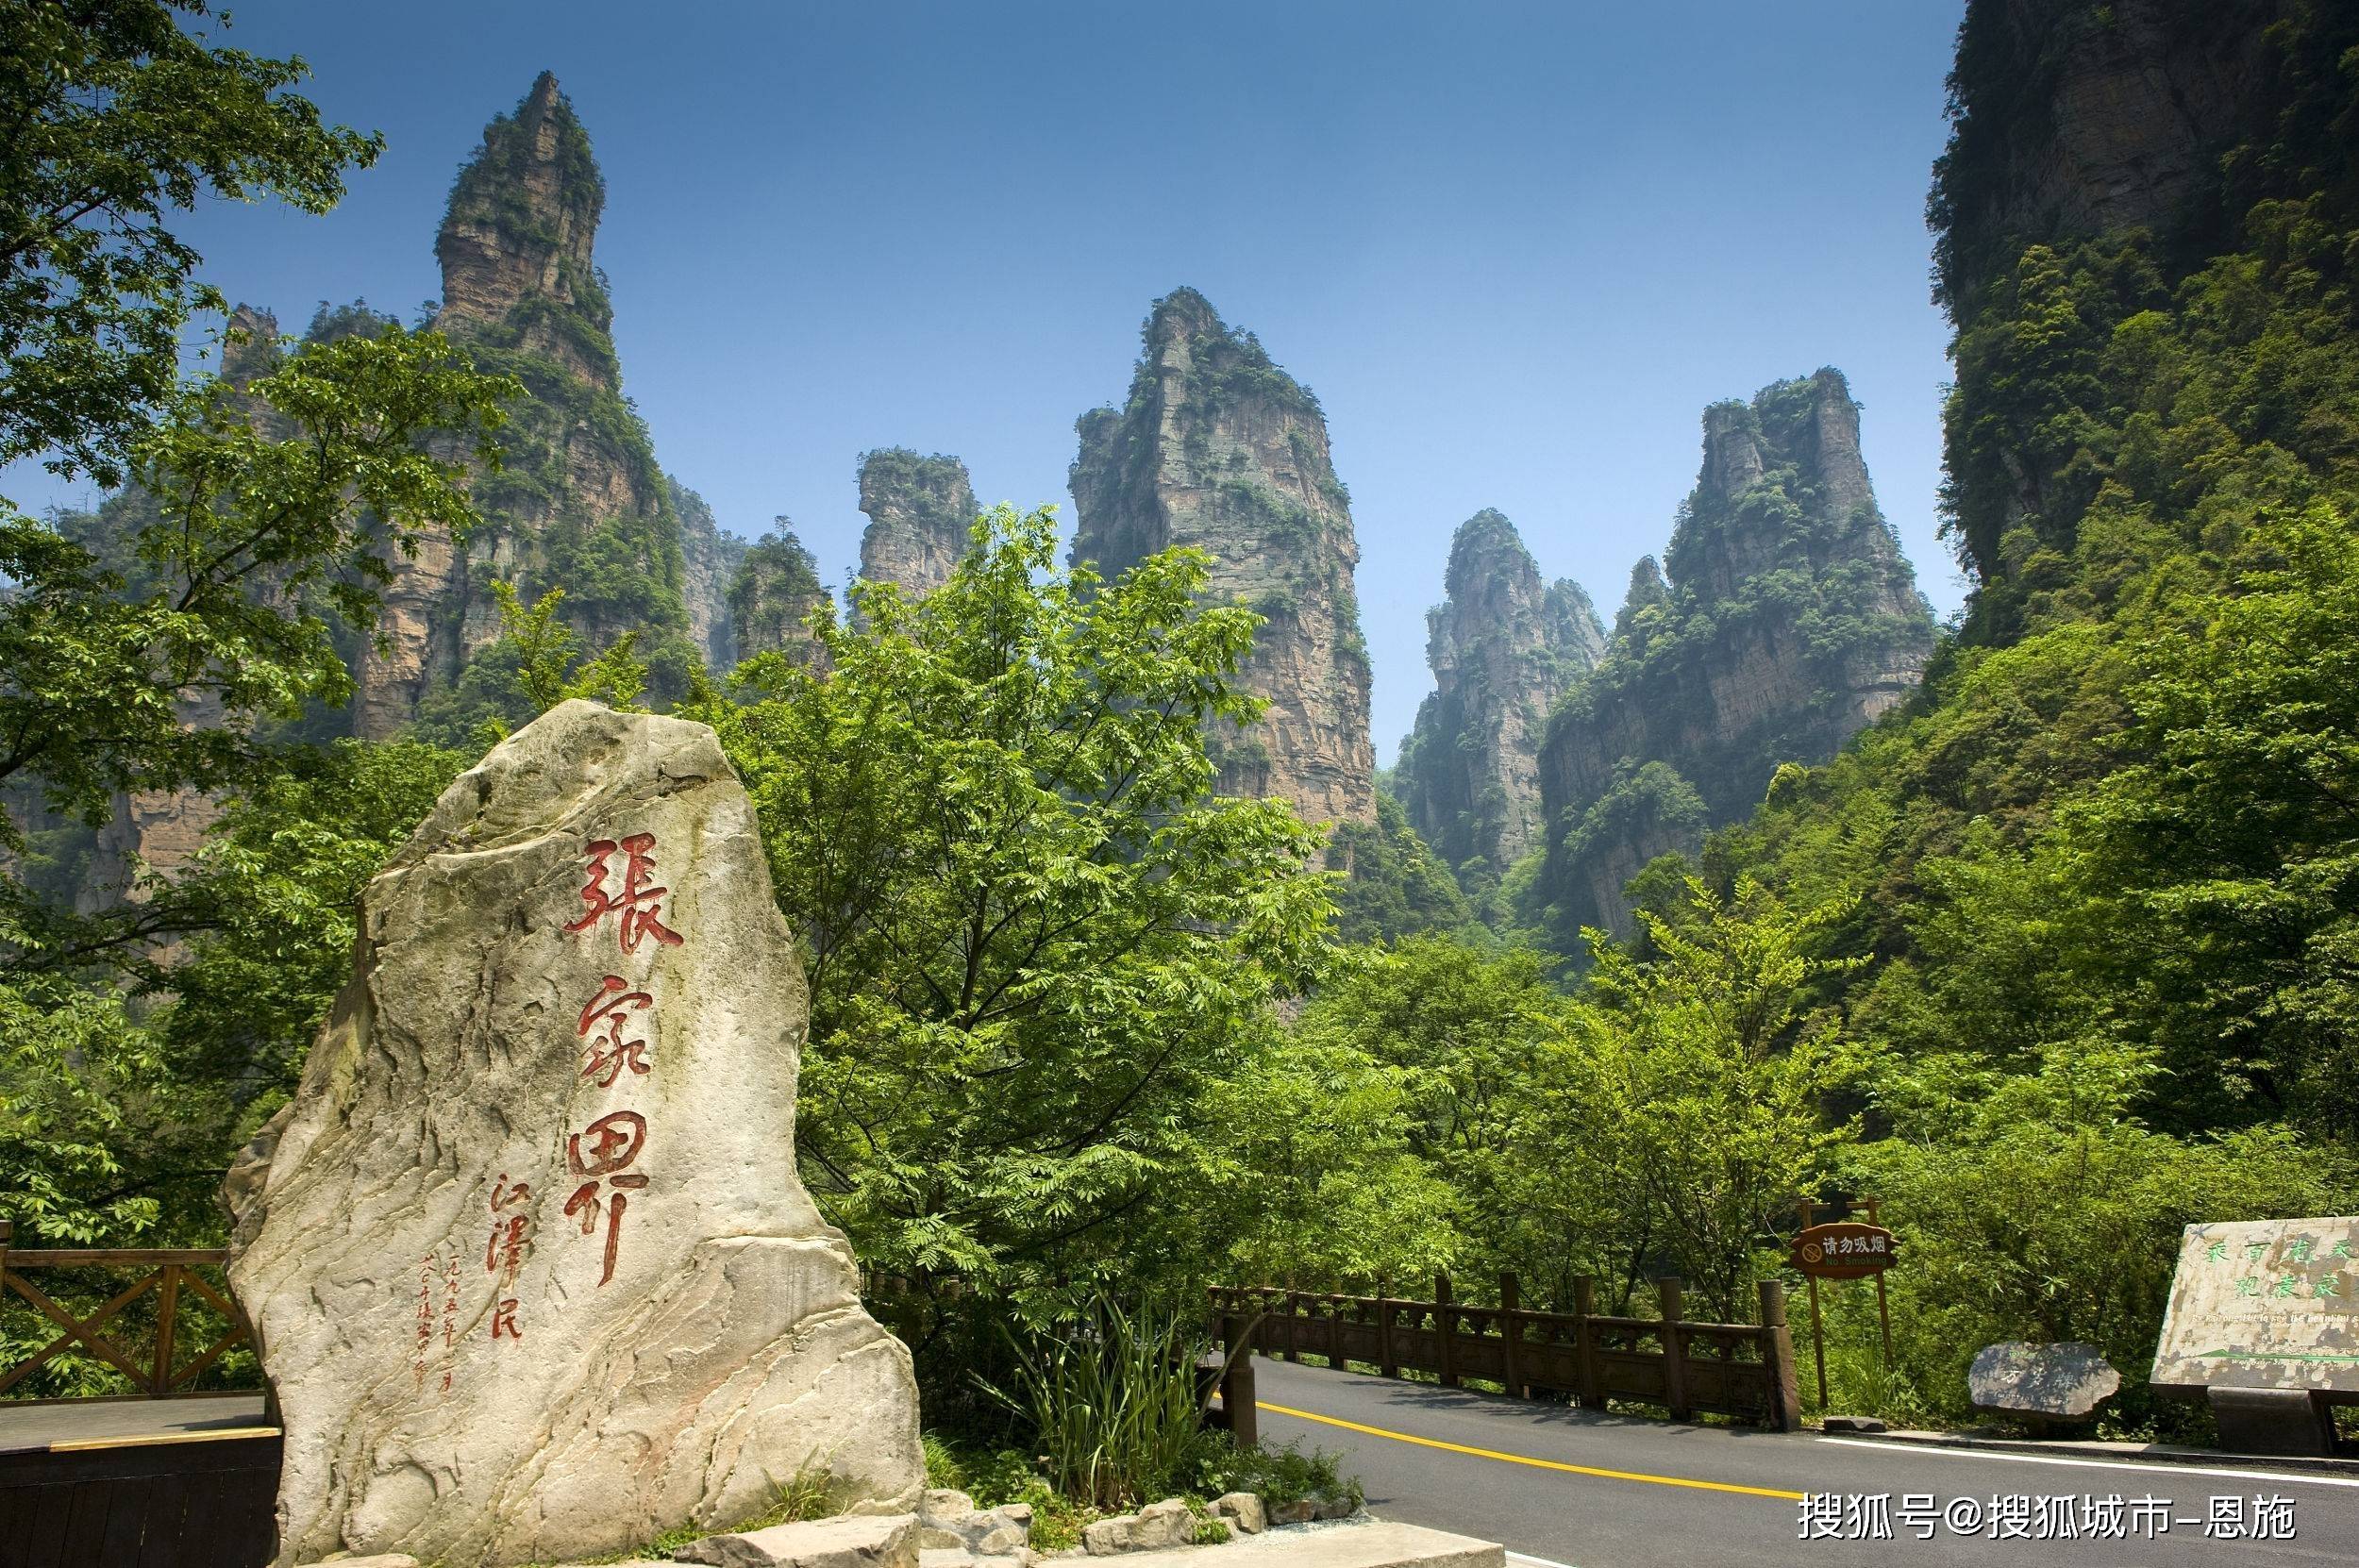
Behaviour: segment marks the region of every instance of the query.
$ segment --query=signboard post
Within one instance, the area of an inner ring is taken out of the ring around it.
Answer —
[[[1897,1255],[1897,1242],[1890,1232],[1875,1224],[1881,1200],[1868,1197],[1861,1202],[1868,1216],[1868,1224],[1843,1220],[1823,1224],[1815,1224],[1816,1204],[1805,1194],[1798,1199],[1802,1228],[1790,1243],[1789,1262],[1807,1281],[1813,1324],[1815,1361],[1822,1410],[1828,1402],[1823,1326],[1818,1293],[1819,1279],[1875,1279],[1884,1362],[1889,1367],[1892,1358],[1888,1307],[1882,1274]],[[1838,1211],[1848,1213],[1852,1206],[1847,1201]]]
[[[2211,1223],[2186,1226],[2150,1380],[2158,1389],[2205,1394],[2217,1419],[2223,1446],[2263,1453],[2323,1455],[2334,1449],[2331,1404],[2359,1404],[2359,1215],[2299,1220]]]

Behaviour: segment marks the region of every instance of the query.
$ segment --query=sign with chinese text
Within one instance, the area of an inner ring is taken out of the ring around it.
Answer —
[[[1848,1221],[1811,1226],[1796,1236],[1790,1246],[1789,1264],[1806,1276],[1829,1279],[1864,1278],[1882,1272],[1893,1263],[1898,1245],[1891,1232],[1878,1226]]]
[[[2186,1226],[2150,1380],[2159,1386],[2228,1387],[2359,1392],[2359,1216],[2279,1221],[2221,1222]]]

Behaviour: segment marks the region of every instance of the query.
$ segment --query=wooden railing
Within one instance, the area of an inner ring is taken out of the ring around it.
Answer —
[[[1489,1380],[1517,1397],[1568,1396],[1585,1407],[1603,1410],[1614,1399],[1662,1406],[1678,1421],[1712,1411],[1787,1432],[1800,1428],[1800,1410],[1795,1360],[1780,1282],[1761,1283],[1759,1324],[1724,1324],[1681,1319],[1680,1281],[1656,1280],[1659,1317],[1634,1318],[1595,1314],[1591,1281],[1575,1279],[1572,1313],[1524,1309],[1514,1275],[1503,1275],[1496,1307],[1456,1301],[1447,1276],[1437,1277],[1433,1299],[1421,1300],[1259,1288],[1214,1288],[1213,1309],[1226,1320],[1261,1319],[1250,1334],[1254,1348],[1293,1361],[1313,1354],[1338,1369],[1359,1361],[1390,1377],[1411,1371],[1430,1374],[1445,1387],[1461,1387],[1467,1378]]]
[[[0,1303],[12,1294],[29,1304],[59,1332],[36,1353],[0,1369],[0,1396],[5,1396],[54,1359],[72,1350],[105,1363],[130,1382],[134,1397],[174,1397],[197,1393],[194,1384],[236,1345],[252,1343],[249,1329],[224,1279],[218,1290],[200,1271],[221,1272],[227,1257],[223,1249],[11,1249],[11,1224],[0,1220]],[[26,1276],[35,1270],[110,1269],[142,1271],[133,1282],[84,1312],[75,1312]],[[204,1304],[226,1326],[192,1357],[182,1358],[177,1345],[190,1320],[181,1309],[190,1297]],[[147,1296],[154,1294],[152,1332],[147,1331]],[[135,1338],[129,1331],[135,1306],[142,1331]]]

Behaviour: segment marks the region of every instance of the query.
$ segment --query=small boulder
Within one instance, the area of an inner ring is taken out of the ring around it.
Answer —
[[[1821,1428],[1828,1433],[1849,1433],[1871,1434],[1882,1433],[1888,1430],[1887,1424],[1878,1417],[1836,1414],[1825,1416]]]
[[[1311,1523],[1317,1515],[1315,1499],[1308,1497],[1267,1505],[1266,1512],[1267,1523],[1272,1526],[1291,1526]]]
[[[1138,1512],[1096,1521],[1083,1527],[1083,1545],[1088,1554],[1097,1556],[1163,1549],[1189,1544],[1194,1541],[1196,1525],[1195,1514],[1183,1499],[1171,1498],[1142,1508]]]
[[[987,1558],[1011,1555],[1029,1547],[1032,1511],[1029,1504],[1010,1503],[986,1510],[972,1510],[919,1516],[918,1543],[921,1549],[952,1549]]]
[[[977,1510],[973,1496],[962,1491],[952,1489],[929,1489],[923,1495],[917,1511],[921,1521],[961,1517]]]
[[[675,1560],[725,1568],[919,1568],[915,1516],[908,1514],[878,1516],[846,1516],[778,1526],[754,1531],[708,1537],[674,1552]]]
[[[1212,1506],[1213,1514],[1229,1523],[1236,1532],[1248,1535],[1261,1533],[1266,1526],[1265,1511],[1261,1496],[1250,1493],[1230,1493],[1215,1499]]]
[[[2024,1342],[2005,1342],[1984,1347],[1976,1357],[1968,1373],[1969,1395],[1976,1408],[1999,1413],[2062,1422],[2083,1421],[2120,1388],[2120,1377],[2096,1345],[2075,1343],[2046,1344]]]
[[[1358,1511],[1359,1505],[1347,1495],[1319,1494],[1312,1499],[1313,1519],[1319,1521],[1347,1519]]]

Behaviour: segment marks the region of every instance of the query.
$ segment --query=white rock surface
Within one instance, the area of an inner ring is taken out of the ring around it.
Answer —
[[[1096,1521],[1083,1527],[1083,1547],[1089,1555],[1096,1556],[1163,1549],[1191,1543],[1197,1526],[1195,1515],[1182,1499],[1170,1498],[1145,1507],[1133,1514],[1119,1515]]]
[[[231,1171],[231,1274],[285,1417],[278,1563],[305,1563],[337,1550],[409,1553],[449,1568],[479,1568],[608,1554],[685,1524],[720,1527],[761,1510],[787,1478],[820,1466],[873,1513],[912,1508],[924,1487],[908,1352],[863,1312],[845,1238],[823,1222],[796,1178],[792,1131],[807,995],[745,794],[705,726],[572,701],[518,732],[447,789],[425,825],[364,893],[355,975],[313,1048],[297,1097]]]
[[[841,1517],[778,1526],[751,1532],[717,1535],[698,1541],[674,1554],[677,1561],[708,1565],[711,1568],[921,1568],[914,1515]]]
[[[1255,1493],[1236,1492],[1224,1494],[1213,1501],[1212,1508],[1214,1516],[1228,1522],[1235,1531],[1244,1534],[1259,1534],[1265,1528],[1267,1522],[1262,1498]]]

